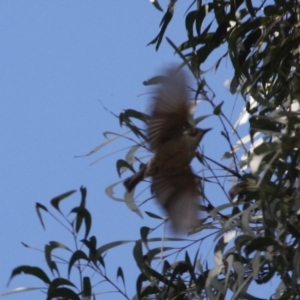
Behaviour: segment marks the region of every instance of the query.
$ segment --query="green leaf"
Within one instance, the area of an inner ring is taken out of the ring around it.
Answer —
[[[198,15],[198,11],[196,10],[197,11],[192,11],[187,14],[185,21],[185,25],[188,37],[191,45],[192,45],[193,49],[195,49],[194,39],[193,36],[193,27],[195,22]]]
[[[160,84],[165,81],[166,77],[164,76],[155,76],[147,80],[143,81],[143,85],[148,86],[153,85]]]
[[[83,251],[79,250],[78,250],[74,252],[71,257],[69,261],[68,272],[68,276],[70,276],[71,269],[74,264],[75,263],[81,259],[86,261],[89,262],[89,258],[87,256]]]
[[[154,259],[156,255],[160,254],[162,256],[164,252],[176,249],[177,248],[171,247],[156,247],[158,248],[154,248],[148,251],[147,255],[146,253],[147,260],[150,264],[153,259]]]
[[[230,85],[230,91],[233,95],[234,94],[236,93],[239,86],[239,81],[237,76],[235,75],[232,79]]]
[[[52,206],[60,212],[60,208],[59,207],[60,201],[64,200],[65,199],[70,196],[76,192],[76,190],[72,190],[68,192],[67,192],[55,197],[50,201]]]
[[[149,217],[157,219],[164,220],[164,218],[157,215],[151,212],[145,211],[145,212]]]
[[[87,189],[85,187],[81,186],[80,189],[81,194],[81,198],[80,207],[85,208],[86,204]]]
[[[157,285],[149,285],[145,287],[144,287],[139,299],[144,299],[144,297],[146,297],[145,299],[156,299],[150,296],[155,296],[157,294],[161,293],[161,291]],[[135,300],[134,298],[133,300]]]
[[[76,300],[80,300],[80,298],[77,293],[76,294],[73,290],[66,288],[58,288],[54,290],[48,290],[48,295],[47,300],[54,299],[61,299]]]
[[[98,255],[102,255],[104,252],[108,251],[108,250],[121,245],[134,242],[134,240],[124,240],[120,241],[117,241],[106,244],[102,246],[97,249],[97,253]]]
[[[120,122],[124,122],[127,123],[130,119],[131,118],[137,119],[145,123],[149,120],[149,116],[147,114],[140,112],[136,110],[130,109],[128,109],[121,113],[119,118],[120,120]]]
[[[245,247],[245,254],[249,256],[253,251],[257,251],[257,250],[261,251],[265,251],[267,247],[272,246],[274,246],[275,247],[273,251],[276,251],[280,249],[280,246],[276,240],[272,238],[266,237],[258,237],[254,239]]]
[[[85,225],[85,238],[87,238],[89,234],[91,228],[92,218],[90,212],[85,208],[81,206],[77,207],[76,207],[71,210],[71,213],[75,213],[76,214],[76,218],[75,229],[76,233],[78,233],[81,227],[83,221],[84,219]]]
[[[167,42],[171,45],[175,52],[176,53],[179,55],[182,60],[183,60],[184,64],[188,66],[192,72],[194,75],[194,73],[189,63],[189,61],[181,51],[181,49],[175,45],[172,41],[172,40],[167,37],[166,38]]]
[[[164,276],[155,270],[151,268],[148,264],[145,263],[144,265],[144,269],[143,271],[146,275],[147,276],[152,279],[154,278],[158,281],[164,282],[168,282],[167,281]]]
[[[185,255],[185,264],[187,265],[189,273],[190,273],[190,283],[195,282],[196,280],[195,272],[194,271],[194,267],[191,262],[188,252],[186,250]]]
[[[254,9],[252,4],[252,0],[244,0],[245,2],[245,4],[252,17],[255,17],[256,13]]]
[[[23,265],[16,268],[12,271],[10,278],[7,285],[9,285],[9,284],[13,277],[14,277],[17,275],[24,273],[30,275],[32,275],[38,278],[44,282],[44,283],[49,284],[51,283],[50,279],[48,277],[45,272],[41,269],[37,267],[35,267]]]
[[[274,3],[275,1],[276,5],[281,6],[285,6],[286,4],[286,0],[275,0]]]
[[[199,37],[201,33],[200,34],[201,27],[203,23],[204,18],[208,15],[208,14],[214,7],[215,6],[211,3],[206,3],[200,7],[199,12],[196,19],[196,30]],[[206,29],[203,31],[203,35],[206,35],[212,23],[213,22],[210,22]]]
[[[206,115],[200,116],[194,119],[195,126],[196,125],[198,124],[207,118],[213,115],[210,114],[208,115]]]
[[[76,287],[72,282],[67,279],[59,277],[60,278],[56,278],[51,282],[49,290],[50,289],[54,289],[60,286],[65,285],[70,285],[68,286]]]
[[[82,241],[90,250],[95,251],[97,246],[97,240],[95,236],[92,236],[88,239],[90,240],[83,239]]]
[[[84,299],[90,299],[90,298],[92,295],[92,288],[91,284],[90,279],[89,277],[83,277],[83,293]]]
[[[142,272],[143,272],[145,261],[143,254],[142,247],[142,243],[138,241],[137,241],[133,249],[133,255],[137,265]]]
[[[146,227],[144,226],[140,228],[140,235],[143,242],[147,245],[147,239],[148,235],[151,230],[149,227]]]
[[[119,159],[118,161],[117,159],[116,166],[119,177],[121,176],[121,172],[122,170],[121,171],[122,168],[129,169],[133,172],[135,172],[135,171],[131,165],[126,161],[121,159]]]
[[[118,267],[117,274],[117,280],[120,276],[123,282],[124,288],[125,286],[125,280],[123,271],[121,267]]]
[[[224,103],[224,102],[223,100],[220,104],[215,107],[213,113],[216,115],[220,115],[222,112],[222,107]]]
[[[174,10],[174,6],[169,6],[160,23],[161,29],[159,33],[154,40],[151,41],[147,46],[151,44],[156,44],[156,51],[158,50],[167,27],[173,16]],[[175,6],[175,3],[174,4]]]
[[[62,249],[66,250],[71,251],[68,247],[61,243],[54,241],[50,241],[49,244],[45,245],[45,258],[49,268],[53,274],[53,270],[55,270],[59,275],[59,271],[57,267],[55,262],[53,260],[52,262],[51,255],[53,250],[58,249]]]
[[[248,244],[253,240],[253,237],[246,235],[240,235],[242,236],[238,236],[235,240],[236,241],[234,241],[238,252],[240,252],[242,248],[246,246]]]
[[[280,11],[279,11],[277,6],[275,5],[266,5],[263,9],[265,15],[268,16],[279,15],[280,13]]]
[[[143,299],[141,294],[142,290],[142,286],[143,282],[147,281],[149,279],[145,276],[146,275],[142,273],[138,276],[136,284],[137,295],[137,298],[135,297],[134,296],[134,300],[137,299]]]
[[[42,217],[40,210],[44,210],[44,211],[48,212],[47,208],[43,205],[37,202],[36,201],[36,206],[35,206],[38,217],[42,225],[43,229],[45,229],[44,223]]]

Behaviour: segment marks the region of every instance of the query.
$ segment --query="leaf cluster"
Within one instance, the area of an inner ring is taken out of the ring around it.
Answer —
[[[275,299],[287,299],[292,295],[300,295],[299,286],[298,250],[299,244],[299,127],[299,33],[300,7],[298,1],[289,1],[279,0],[272,3],[264,1],[241,1],[194,1],[189,8],[185,18],[185,26],[187,33],[187,40],[176,46],[172,44],[175,51],[190,67],[194,74],[201,74],[201,66],[218,48],[218,53],[223,51],[213,66],[217,70],[224,59],[229,58],[234,71],[230,86],[230,92],[241,95],[246,104],[240,118],[247,115],[249,122],[249,134],[234,144],[224,128],[223,134],[230,147],[223,158],[232,160],[227,170],[235,177],[236,183],[228,190],[229,203],[224,203],[224,208],[232,207],[231,213],[222,214],[226,217],[221,231],[215,236],[222,236],[218,243],[221,247],[216,247],[221,257],[219,275],[223,273],[224,279],[217,275],[219,285],[211,295],[206,288],[206,296],[211,299],[219,299],[226,295],[226,289],[231,289],[236,297],[252,298],[245,294],[250,283],[254,281],[258,284],[263,284],[278,276],[280,283],[273,295]],[[162,27],[158,38],[152,41],[158,48],[166,30],[168,10],[162,20]],[[235,233],[234,246],[228,250],[223,246],[225,237],[230,231]],[[221,206],[213,209],[208,205],[208,212],[213,218],[213,212],[220,211]],[[215,179],[218,183],[222,175],[215,173]],[[237,134],[239,122],[232,127]],[[212,204],[213,199],[206,195]]]
[[[92,224],[92,218],[90,213],[86,207],[86,200],[87,192],[86,188],[82,187],[80,189],[81,196],[80,205],[73,207],[67,217],[61,208],[61,203],[75,193],[75,190],[70,191],[53,198],[50,202],[54,213],[41,203],[36,203],[36,212],[43,228],[45,229],[43,218],[43,214],[48,214],[64,228],[73,238],[74,242],[74,246],[67,246],[63,243],[56,241],[51,241],[45,245],[44,250],[38,250],[44,253],[44,257],[47,264],[48,271],[36,266],[23,265],[16,267],[12,272],[8,284],[10,283],[12,279],[21,274],[25,274],[35,277],[43,283],[45,287],[20,287],[1,294],[1,296],[34,290],[40,290],[44,295],[44,299],[68,299],[72,300],[87,299],[96,299],[97,294],[103,294],[102,286],[105,284],[113,288],[112,292],[121,294],[126,299],[130,299],[127,295],[125,284],[125,278],[121,266],[116,270],[116,279],[121,278],[124,287],[120,287],[107,275],[107,267],[105,261],[105,255],[108,250],[131,241],[117,241],[100,246],[98,246],[96,237],[90,235],[90,231]],[[62,276],[62,270],[66,268],[67,277]],[[63,250],[63,256],[56,253],[59,249]],[[25,243],[21,243],[27,248],[33,248]],[[93,280],[95,274],[98,275],[97,281]]]
[[[221,136],[225,141],[223,162],[216,160],[198,151],[199,186],[205,198],[205,205],[199,208],[207,215],[199,220],[199,226],[193,230],[194,239],[157,238],[151,236],[166,220],[152,212],[145,212],[149,216],[162,223],[154,228],[144,226],[140,230],[140,238],[134,242],[133,256],[140,273],[136,281],[136,299],[225,299],[231,291],[233,299],[266,299],[265,294],[260,298],[249,293],[250,284],[263,285],[275,278],[278,284],[271,295],[271,299],[299,299],[300,259],[300,189],[299,172],[300,158],[299,79],[300,5],[297,0],[254,1],[248,0],[208,1],[194,0],[185,14],[186,40],[176,46],[169,37],[167,41],[175,52],[190,69],[196,79],[195,98],[203,100],[211,105],[212,113],[222,127]],[[130,241],[118,241],[98,247],[94,236],[89,236],[91,224],[91,215],[85,207],[85,190],[81,189],[81,204],[71,211],[77,217],[69,223],[75,239],[80,229],[84,227],[84,237],[81,241],[86,253],[75,242],[75,251],[58,242],[50,242],[44,249],[46,262],[52,274],[58,275],[52,280],[39,267],[21,266],[12,271],[11,279],[22,272],[38,277],[46,284],[45,292],[47,299],[74,299],[95,297],[95,287],[88,276],[82,276],[85,267],[91,268],[120,294],[128,300],[126,289],[121,289],[107,277],[104,252]],[[214,92],[199,75],[203,73],[200,68],[215,53],[219,56],[214,63],[214,71],[218,69],[224,59],[230,61],[233,71],[230,86],[231,93],[238,95],[244,107],[239,120],[233,125],[223,109],[223,102],[216,103]],[[150,117],[146,114],[130,109],[119,114],[120,124],[126,126],[135,138],[128,138],[134,142],[125,156],[117,161],[116,165],[119,176],[126,170],[135,171],[134,162],[144,163],[140,150],[147,150],[146,138],[142,126]],[[52,252],[59,247],[72,254],[67,262],[69,275],[73,268],[77,268],[80,276],[80,287],[76,287],[69,279],[60,277],[58,264],[53,258]],[[170,0],[168,7],[162,18],[158,35],[148,44],[154,44],[158,51],[174,14],[176,1]],[[122,198],[116,198],[113,193],[116,183],[106,189],[107,195],[115,200],[125,202],[130,209],[142,217],[142,213],[133,194],[128,193]],[[213,237],[213,265],[199,254],[209,237]],[[54,199],[51,204],[61,214],[59,202],[73,193],[69,192]],[[222,192],[221,204],[215,204],[214,193],[209,191],[211,187]],[[249,133],[243,136],[239,133],[240,125],[245,119],[249,126]],[[42,223],[41,211],[49,211],[41,204],[37,204],[37,212]],[[116,275],[126,282],[123,270],[119,268]],[[159,75],[144,83],[146,85],[157,83]],[[152,3],[157,10],[162,11],[160,4],[155,0]],[[200,116],[191,120],[196,124],[206,117]],[[155,247],[155,242],[163,242],[163,246]],[[204,172],[199,171],[200,166],[205,168]],[[123,133],[117,136],[127,138]],[[177,241],[179,246],[173,247]]]

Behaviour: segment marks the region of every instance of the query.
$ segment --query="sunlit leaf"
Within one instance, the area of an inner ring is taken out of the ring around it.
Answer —
[[[134,190],[130,192],[127,192],[126,190],[124,197],[125,202],[128,208],[134,212],[139,216],[142,218],[144,218],[143,217],[142,213],[138,207],[135,203],[134,196]]]

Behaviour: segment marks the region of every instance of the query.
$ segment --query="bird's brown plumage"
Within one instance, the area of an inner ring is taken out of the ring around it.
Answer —
[[[147,130],[148,143],[154,154],[150,161],[138,172],[124,182],[129,192],[142,180],[146,177],[152,176],[152,190],[154,195],[160,204],[168,213],[172,227],[176,232],[187,231],[193,227],[197,222],[197,205],[202,198],[195,175],[193,174],[190,164],[195,155],[196,149],[203,136],[209,129],[204,130],[193,126],[189,123],[190,111],[190,104],[187,89],[187,76],[182,70],[177,72],[172,67],[165,70],[162,82],[154,90],[154,97],[151,104],[152,108],[151,117]]]

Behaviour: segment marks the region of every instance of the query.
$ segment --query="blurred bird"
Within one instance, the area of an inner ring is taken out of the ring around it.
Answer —
[[[165,69],[165,74],[160,85],[154,90],[153,108],[152,115],[147,128],[147,136],[149,145],[154,154],[150,161],[132,176],[124,181],[125,186],[129,192],[133,190],[137,184],[145,178],[151,176],[152,178],[152,190],[154,195],[162,206],[168,213],[172,227],[175,232],[189,231],[196,224],[197,218],[197,204],[202,197],[195,177],[190,166],[191,161],[195,157],[196,149],[203,137],[210,129],[202,129],[192,126],[189,122],[191,104],[188,99],[186,74],[182,70],[177,72],[174,68]]]

